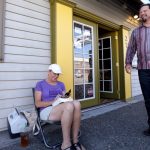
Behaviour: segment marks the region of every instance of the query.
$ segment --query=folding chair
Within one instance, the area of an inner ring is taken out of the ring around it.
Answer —
[[[56,143],[52,145],[48,143],[47,137],[46,136],[44,132],[44,130],[45,126],[49,124],[50,125],[59,125],[60,127],[61,123],[60,121],[54,121],[46,120],[48,121],[42,120],[40,118],[40,109],[36,107],[36,104],[35,107],[38,115],[37,122],[37,123],[39,127],[40,132],[42,136],[43,141],[46,147],[50,149],[55,149],[61,145],[61,143]],[[32,88],[34,101],[35,103],[35,94],[34,96],[35,91],[34,88]]]
[[[42,135],[43,141],[46,147],[50,149],[55,149],[61,145],[61,143],[56,143],[52,145],[49,144],[45,134],[44,133],[44,129],[45,125],[49,125],[47,124],[52,125],[58,125],[56,126],[60,125],[59,126],[61,125],[61,121],[54,121],[46,120],[48,121],[44,120],[41,120],[40,117],[40,109],[36,107],[36,104],[35,107],[37,111],[38,116],[37,120],[38,126],[39,126],[41,135]],[[35,103],[35,93],[34,95],[35,91],[34,88],[32,88],[34,101]],[[79,131],[78,137],[79,139],[81,135],[81,131]]]

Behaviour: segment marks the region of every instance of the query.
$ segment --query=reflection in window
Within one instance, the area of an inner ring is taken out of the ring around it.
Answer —
[[[85,85],[85,92],[86,90],[85,94],[85,98],[93,97],[93,84],[89,84]]]
[[[75,99],[83,99],[84,97],[84,85],[75,85]]]
[[[92,70],[93,69],[86,69],[85,72],[85,82],[88,83],[92,82],[93,81]]]
[[[78,22],[74,22],[74,77],[75,95],[75,99],[83,99],[90,98],[95,96],[94,93],[93,82],[94,84],[93,74],[94,70],[93,65],[94,50],[93,45],[93,27]]]
[[[83,71],[85,70],[81,69],[75,69],[74,74],[74,80],[75,84],[83,84],[84,82],[84,72]]]
[[[77,68],[83,68],[84,63],[84,59],[82,54],[78,53],[75,53],[74,56],[74,67]]]
[[[83,51],[85,51],[82,53],[87,54],[91,54],[92,50],[91,52],[92,46],[92,41],[91,41],[84,43],[84,47]]]
[[[88,69],[92,68],[92,55],[84,55],[84,66],[87,70]]]

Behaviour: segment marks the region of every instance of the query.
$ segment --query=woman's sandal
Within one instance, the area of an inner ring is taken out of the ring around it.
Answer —
[[[73,144],[73,145],[75,149],[76,150],[87,150],[82,146],[84,145],[82,145],[78,142],[76,143]]]

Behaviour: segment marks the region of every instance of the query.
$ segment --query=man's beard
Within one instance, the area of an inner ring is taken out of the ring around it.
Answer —
[[[145,22],[148,20],[145,18],[141,18],[142,22],[146,23]]]
[[[145,14],[142,18],[141,16],[141,21],[145,23],[147,20],[147,16]]]

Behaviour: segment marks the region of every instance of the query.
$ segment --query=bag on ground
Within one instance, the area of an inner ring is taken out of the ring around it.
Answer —
[[[13,112],[9,114],[7,119],[8,121],[8,131],[10,135],[11,138],[15,138],[20,136],[20,133],[24,131],[25,127],[27,127],[27,121],[25,117],[23,115],[18,112],[16,108],[14,108]]]

